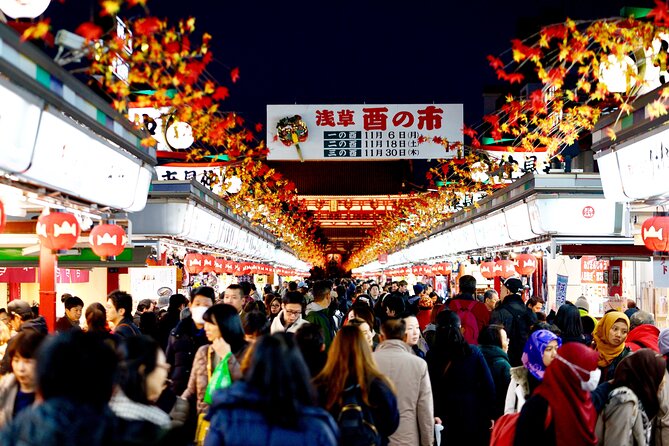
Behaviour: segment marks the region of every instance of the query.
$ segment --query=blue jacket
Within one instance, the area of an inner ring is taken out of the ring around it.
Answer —
[[[216,446],[220,445],[231,446],[295,446],[308,444],[312,446],[337,446],[339,433],[338,428],[331,416],[323,409],[316,407],[303,407],[300,419],[300,430],[292,430],[268,424],[262,411],[266,403],[263,397],[258,391],[242,381],[237,381],[231,386],[214,394],[212,406],[209,415],[211,422],[208,434],[205,441],[205,446]]]

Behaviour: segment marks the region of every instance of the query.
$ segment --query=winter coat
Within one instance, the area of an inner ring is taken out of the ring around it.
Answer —
[[[628,335],[625,342],[626,346],[630,348],[633,353],[642,348],[649,348],[659,353],[658,341],[660,330],[653,325],[647,324],[642,324],[631,330]]]
[[[14,406],[16,397],[19,389],[19,385],[13,373],[9,373],[0,379],[0,428],[1,428],[9,423],[13,417]]]
[[[206,345],[199,348],[196,354],[187,387],[181,396],[187,400],[195,399],[197,414],[206,413],[210,405],[204,402],[204,396],[211,374],[221,360],[210,345]],[[241,380],[242,375],[239,362],[233,353],[228,360],[228,366],[231,377],[233,381]]]
[[[508,356],[500,347],[492,345],[480,345],[479,347],[488,365],[495,385],[496,394],[495,403],[494,419],[496,419],[504,413],[505,402],[508,387],[511,379],[510,372],[511,367],[509,363]]]
[[[171,388],[176,395],[181,395],[186,388],[188,384],[194,360],[195,354],[200,347],[209,343],[203,330],[198,330],[190,316],[182,320],[171,332],[166,351],[166,359],[171,367],[170,372]]]
[[[631,349],[626,346],[620,354],[615,358],[613,360],[608,366],[604,367],[600,367],[601,372],[600,384],[606,381],[608,381],[614,378],[615,369],[620,362],[631,353]]]
[[[114,329],[113,333],[117,336],[121,338],[127,338],[133,336],[141,335],[142,334],[139,328],[133,321],[132,317],[124,317]]]
[[[379,344],[373,355],[380,371],[390,379],[397,391],[397,403],[400,414],[399,428],[389,438],[389,445],[394,446],[432,446],[434,439],[434,420],[432,390],[426,362],[412,353],[411,347],[401,340],[388,340]]]
[[[312,303],[308,304],[305,311],[306,315],[305,319],[308,322],[318,326],[323,330],[324,342],[327,350],[334,339],[335,333],[334,321],[329,315],[329,309],[324,307],[313,301]]]
[[[598,418],[595,431],[598,439],[598,445],[609,446],[645,446],[650,444],[651,425],[637,397],[632,390],[626,387],[620,387],[613,390],[609,395],[609,399]]]
[[[72,329],[79,329],[80,327],[78,321],[74,322],[72,321],[65,315],[57,320],[55,326],[55,330],[58,334]]]
[[[150,422],[162,428],[168,428],[171,423],[169,415],[157,407],[151,405],[139,403],[128,398],[119,387],[112,397],[109,403],[110,409],[115,413],[117,417],[128,420],[141,420]]]
[[[158,330],[159,342],[162,348],[166,350],[168,343],[171,331],[177,326],[180,321],[180,312],[175,309],[171,311],[170,310],[161,317],[158,323]]]
[[[4,446],[130,446],[142,445],[151,446],[176,444],[168,438],[169,433],[148,422],[123,420],[116,417],[108,407],[100,410],[62,398],[52,398],[23,411],[0,432],[0,444]]]
[[[299,430],[293,430],[269,424],[262,411],[267,408],[262,394],[245,382],[239,381],[228,388],[218,392],[214,395],[211,410],[209,416],[211,422],[208,434],[205,440],[205,446],[216,446],[220,445],[233,446],[280,446],[289,445],[338,446],[338,428],[331,416],[323,409],[316,407],[303,407],[299,416],[300,422]]]
[[[537,322],[536,314],[531,309],[527,308],[520,295],[516,294],[512,294],[505,297],[503,301],[493,310],[490,316],[490,324],[500,324],[504,326],[509,338],[509,344],[508,355],[511,366],[518,366],[522,365],[521,360],[522,353],[530,333],[530,327]]]
[[[654,432],[655,446],[669,446],[669,373],[665,371],[664,383],[658,395],[660,406],[659,411],[654,420],[653,426]]]
[[[308,322],[301,317],[301,314],[298,318],[294,323],[287,328],[284,326],[283,319],[283,315],[284,311],[283,310],[274,318],[270,327],[270,334],[287,332],[290,333],[294,333],[304,324]]]
[[[443,359],[436,357],[437,353],[435,349],[430,350],[427,356],[428,366],[431,382],[433,388],[434,410],[435,417],[441,418],[446,428],[442,434],[442,442],[449,445],[466,445],[470,446],[487,445],[489,441],[489,431],[495,397],[495,387],[490,371],[482,354],[477,346],[470,346],[472,352],[464,358],[452,361],[446,372],[442,369]]]
[[[504,406],[504,413],[506,414],[519,413],[526,401],[540,382],[538,379],[534,378],[524,366],[519,366],[510,368],[510,377],[511,377],[506,394]]]

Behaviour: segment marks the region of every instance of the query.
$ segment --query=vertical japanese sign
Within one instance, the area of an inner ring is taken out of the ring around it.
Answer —
[[[661,257],[653,260],[653,280],[655,288],[669,288],[669,257]]]
[[[568,281],[568,276],[558,274],[556,284],[556,308],[558,308],[566,302]]]
[[[447,141],[451,145],[463,142],[463,104],[438,104],[416,105],[379,104],[375,105],[267,105],[267,138],[269,151],[268,160],[300,160],[295,145],[288,146],[278,139],[277,124],[281,119],[299,115],[306,124],[308,131],[307,139],[299,144],[304,160],[430,159],[451,158],[457,154],[453,147],[449,150],[438,141]]]

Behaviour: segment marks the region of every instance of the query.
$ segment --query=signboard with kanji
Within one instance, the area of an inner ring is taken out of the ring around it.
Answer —
[[[608,278],[609,260],[599,260],[594,256],[583,256],[581,259],[581,283],[600,284],[604,284],[608,283]]]
[[[409,104],[365,104],[361,105],[267,105],[267,138],[269,151],[268,160],[361,160],[402,159],[428,159],[451,158],[457,154],[456,145],[463,142],[463,104],[429,104],[425,105]],[[302,126],[294,136],[290,130],[280,131],[282,120],[291,119],[298,115],[306,126],[306,135]],[[295,144],[299,144],[299,153]]]

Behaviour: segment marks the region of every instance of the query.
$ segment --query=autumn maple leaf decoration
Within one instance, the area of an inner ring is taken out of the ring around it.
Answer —
[[[664,0],[655,0],[656,7],[649,12],[647,16],[654,19],[655,23],[662,26],[669,26],[669,8],[667,4]]]
[[[97,40],[102,37],[103,31],[101,27],[91,22],[85,22],[76,27],[75,33],[85,38],[90,41]]]
[[[239,69],[240,68],[236,67],[231,70],[230,74],[232,82],[235,83],[238,81],[239,77]]]

